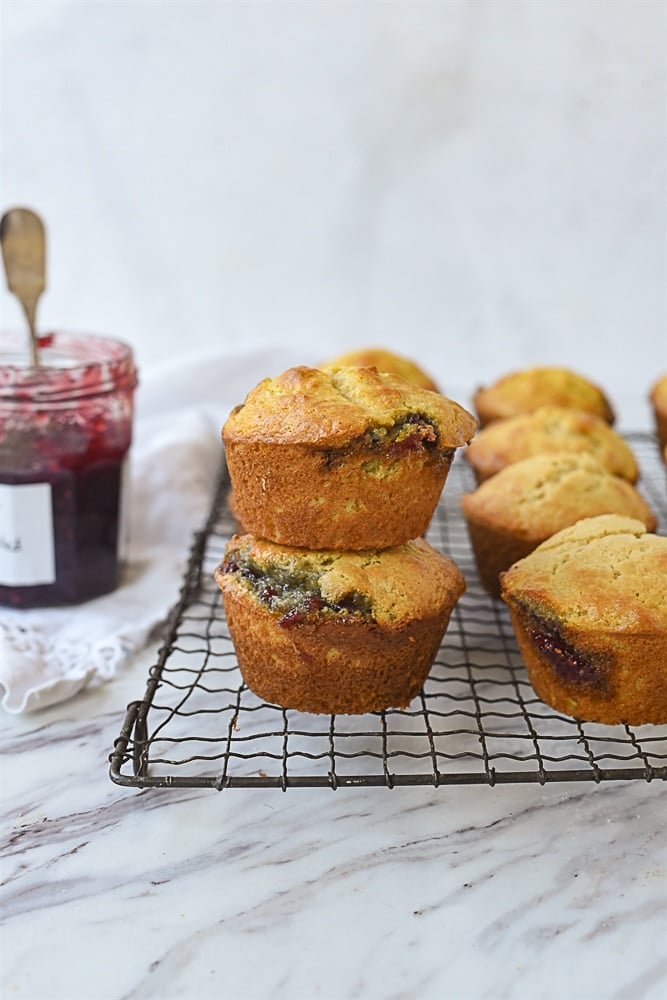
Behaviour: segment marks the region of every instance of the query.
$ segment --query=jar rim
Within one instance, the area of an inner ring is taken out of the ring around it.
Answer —
[[[36,368],[28,364],[26,334],[20,335],[13,331],[1,334],[0,357],[0,400],[43,400],[71,399],[121,390],[133,390],[138,383],[132,348],[124,341],[105,335],[56,331],[39,335],[40,365]]]

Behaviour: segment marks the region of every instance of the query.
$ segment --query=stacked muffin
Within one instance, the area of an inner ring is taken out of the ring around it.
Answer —
[[[298,367],[261,382],[225,422],[223,438],[233,490],[235,514],[247,533],[232,537],[216,575],[244,681],[262,699],[304,711],[329,714],[366,712],[407,705],[423,684],[447,626],[452,609],[466,585],[455,564],[422,540],[442,490],[456,449],[471,441],[477,421],[461,407],[439,394],[372,368],[344,367],[325,370]]]

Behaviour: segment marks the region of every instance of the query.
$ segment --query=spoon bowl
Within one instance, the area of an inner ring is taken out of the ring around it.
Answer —
[[[36,311],[38,301],[46,286],[46,237],[43,222],[35,212],[27,208],[17,207],[7,211],[0,221],[0,240],[8,287],[20,302],[26,317],[30,333],[30,356],[32,367],[39,367],[39,352],[36,328]]]

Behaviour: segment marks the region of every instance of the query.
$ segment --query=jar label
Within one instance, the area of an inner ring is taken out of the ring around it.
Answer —
[[[119,498],[119,521],[117,547],[117,557],[120,564],[126,564],[130,559],[130,491],[131,487],[130,464],[130,454],[128,450],[123,460],[121,467],[121,478]]]
[[[0,484],[0,585],[13,586],[29,586],[56,583],[55,554],[51,491],[51,485],[47,483]]]

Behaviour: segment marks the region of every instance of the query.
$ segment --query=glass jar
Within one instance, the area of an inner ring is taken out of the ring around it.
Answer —
[[[114,590],[119,580],[123,470],[132,436],[134,394],[137,378],[131,349],[120,341],[105,337],[57,332],[40,337],[40,366],[34,369],[27,364],[26,335],[0,334],[0,604],[22,608],[78,603]]]

